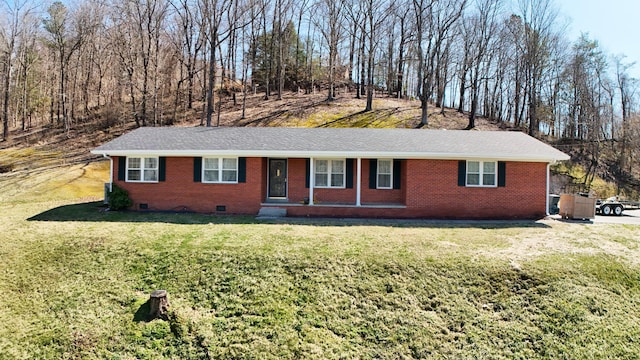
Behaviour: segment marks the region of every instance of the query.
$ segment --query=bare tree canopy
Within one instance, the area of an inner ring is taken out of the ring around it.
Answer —
[[[372,110],[375,95],[421,100],[420,127],[429,127],[429,109],[455,108],[468,117],[468,129],[474,129],[477,117],[522,129],[535,136],[584,141],[614,141],[620,144],[620,167],[627,170],[633,154],[640,100],[638,81],[629,74],[634,65],[620,56],[613,58],[586,35],[578,39],[565,38],[554,0],[403,0],[399,1],[311,0],[125,0],[54,2],[46,7],[32,0],[2,3],[0,15],[0,88],[2,139],[44,124],[68,131],[97,116],[142,126],[160,126],[177,121],[187,113],[200,117],[202,125],[217,126],[225,104],[238,105],[237,94],[245,99],[250,92],[280,99],[286,91],[311,93],[319,90],[326,91],[328,101],[340,96],[359,98],[366,95],[365,110]]]

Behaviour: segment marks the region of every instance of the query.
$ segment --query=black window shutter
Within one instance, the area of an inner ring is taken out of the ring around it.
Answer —
[[[123,181],[125,180],[126,176],[126,157],[122,157],[124,156],[118,158],[118,180]]]
[[[158,181],[162,182],[166,181],[166,157],[159,157],[159,170]]]
[[[246,159],[245,157],[242,157],[238,158],[238,182],[241,183],[245,183],[246,181]]]
[[[353,179],[354,175],[353,167],[354,163],[354,159],[346,159],[346,174],[345,172],[346,178],[346,188],[353,188],[353,183],[354,183]]]
[[[377,159],[370,159],[369,162],[369,167],[370,165],[369,172],[369,188],[372,189],[376,189],[377,187]]]
[[[498,187],[505,187],[506,185],[506,162],[498,162]]]
[[[202,161],[203,161],[202,157],[194,157],[194,182],[201,182],[202,178]]]
[[[466,184],[466,161],[461,159],[458,163],[458,186],[465,186]]]
[[[306,159],[305,162],[305,188],[309,188],[310,186],[310,159]]]
[[[402,161],[398,159],[394,159],[393,162],[393,189],[400,189],[401,187],[401,167]]]

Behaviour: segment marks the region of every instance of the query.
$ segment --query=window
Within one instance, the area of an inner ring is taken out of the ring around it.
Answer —
[[[392,189],[393,160],[377,160],[377,189]]]
[[[157,157],[149,157],[145,158],[133,157],[127,157],[127,175],[126,182],[158,182],[158,172],[159,162]]]
[[[466,186],[481,186],[492,187],[496,186],[496,162],[488,161],[467,161],[466,168]]]
[[[345,160],[315,160],[315,187],[336,187],[341,188],[345,187]]]
[[[238,183],[238,158],[203,158],[203,170],[202,182],[207,183]]]

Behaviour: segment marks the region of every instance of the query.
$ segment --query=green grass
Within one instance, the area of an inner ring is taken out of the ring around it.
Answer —
[[[548,221],[541,222],[468,224],[357,221],[347,222],[300,220],[285,222],[259,222],[250,217],[221,217],[187,214],[106,213],[100,203],[103,163],[41,171],[23,180],[38,186],[34,194],[10,173],[0,176],[0,189],[13,195],[1,198],[0,209],[0,359],[81,359],[318,358],[506,358],[636,358],[640,350],[640,285],[639,258],[640,226],[585,225]],[[155,289],[167,289],[171,305],[168,320],[145,321],[148,294]]]

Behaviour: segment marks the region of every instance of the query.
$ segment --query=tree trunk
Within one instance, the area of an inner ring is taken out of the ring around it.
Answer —
[[[215,100],[214,95],[215,82],[216,70],[216,47],[213,39],[210,44],[211,45],[209,64],[208,83],[206,99],[206,127],[212,127],[212,115],[214,111],[214,105]],[[212,31],[210,36],[213,36],[214,40],[217,34],[215,31]]]
[[[403,79],[404,67],[403,69],[404,61],[404,47],[406,39],[405,34],[405,30],[404,26],[405,18],[400,16],[400,35],[401,35],[398,52],[397,73],[397,82],[396,86],[397,96],[399,100],[403,97],[402,93],[403,85]]]
[[[420,128],[427,126],[428,126],[428,98],[425,92],[423,90],[423,94],[420,96],[421,102],[421,120],[419,125],[417,126]]]
[[[5,59],[4,80],[4,91],[2,124],[3,124],[2,140],[5,141],[8,139],[9,133],[9,122],[8,118],[9,114],[9,100],[10,96],[9,92],[10,86],[10,54],[8,54]]]
[[[367,72],[367,93],[365,111],[371,111],[372,109],[373,95],[374,90],[373,87],[373,55],[371,52],[369,55],[368,61]]]
[[[155,290],[150,294],[149,305],[149,319],[162,318],[166,318],[169,306],[170,306],[168,299],[168,294],[166,290]]]

